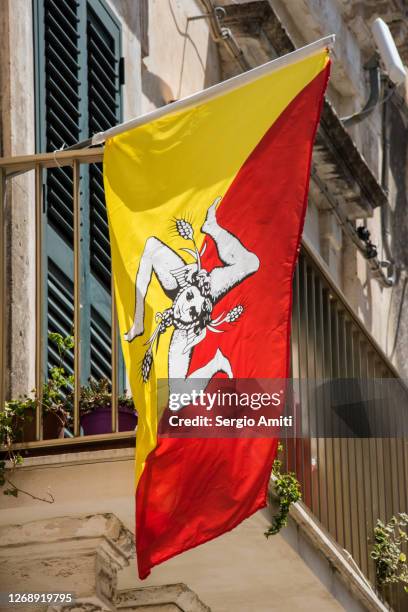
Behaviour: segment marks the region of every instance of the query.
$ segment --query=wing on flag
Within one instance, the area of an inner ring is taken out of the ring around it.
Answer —
[[[306,209],[312,149],[330,66],[328,49],[322,45],[309,54],[284,65],[277,60],[268,71],[252,71],[253,77],[230,87],[217,86],[220,92],[185,107],[174,105],[155,119],[108,138],[105,146],[104,169],[116,300],[125,362],[139,418],[136,446],[136,542],[140,578],[146,578],[153,566],[224,533],[267,504],[267,489],[278,440],[261,438],[162,438],[158,437],[157,380],[169,379],[170,392],[173,379],[188,381],[195,376],[208,381],[215,375],[238,378],[286,378],[288,374],[292,281]],[[217,333],[228,326],[228,333]]]

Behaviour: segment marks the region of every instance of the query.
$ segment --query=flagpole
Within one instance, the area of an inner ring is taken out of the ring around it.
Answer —
[[[234,90],[259,78],[318,53],[325,49],[331,50],[335,40],[335,35],[329,35],[312,43],[231,78],[208,88],[127,121],[113,127],[105,131],[94,134],[91,139],[91,145],[102,145],[107,139],[165,116],[169,114],[193,107],[202,102],[207,101]]]

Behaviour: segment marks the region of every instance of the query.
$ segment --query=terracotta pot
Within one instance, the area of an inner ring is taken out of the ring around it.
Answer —
[[[61,407],[57,410],[44,412],[43,417],[43,439],[49,439],[64,438],[64,427],[66,423],[66,414]],[[21,430],[16,437],[16,442],[25,442],[34,441],[36,438],[36,429],[35,410],[32,408],[26,411],[27,418],[21,419],[16,418],[15,423],[16,430],[21,428]]]

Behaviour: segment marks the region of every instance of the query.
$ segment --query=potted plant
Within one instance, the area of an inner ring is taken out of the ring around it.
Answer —
[[[41,401],[41,405],[43,412],[43,439],[64,438],[64,429],[69,419],[70,407],[67,397],[71,391],[74,384],[74,376],[67,373],[64,363],[67,353],[74,348],[74,341],[72,336],[63,336],[58,333],[49,333],[49,339],[56,345],[58,353],[58,364],[50,368],[49,377],[42,389]]]
[[[84,435],[93,435],[111,432],[112,412],[111,413],[112,398],[111,385],[107,379],[102,379],[98,380],[90,379],[89,385],[81,387],[80,400],[80,422]],[[118,396],[118,413],[119,431],[133,431],[137,423],[137,417],[132,398],[128,397],[125,393]]]
[[[6,402],[6,408],[10,414],[13,414],[13,440],[15,443],[32,441],[36,439],[36,410],[37,400],[24,396],[18,399]],[[42,421],[42,435],[44,440],[64,437],[64,430],[67,420],[67,414],[61,401],[58,402],[52,401],[47,397],[40,404],[43,410]]]
[[[48,381],[43,385],[41,396],[34,390],[34,400],[24,395],[25,409],[23,419],[23,423],[16,441],[27,441],[34,440],[36,428],[35,419],[35,408],[38,400],[42,409],[43,439],[64,438],[64,429],[68,420],[70,407],[67,398],[74,384],[74,377],[66,372],[64,361],[68,352],[74,347],[73,336],[64,336],[58,333],[49,333],[48,337],[56,346],[58,354],[58,363],[50,368]]]
[[[67,422],[69,406],[66,397],[70,392],[74,383],[73,376],[67,374],[63,364],[67,352],[74,347],[72,335],[64,337],[57,333],[50,333],[49,338],[56,345],[58,353],[58,363],[50,369],[48,381],[43,385],[40,395],[34,388],[31,396],[25,395],[5,402],[4,411],[8,425],[8,431],[3,430],[3,438],[8,437],[12,443],[25,442],[35,440],[36,434],[36,407],[39,403],[42,413],[43,439],[49,439],[60,438],[64,436],[64,428]]]

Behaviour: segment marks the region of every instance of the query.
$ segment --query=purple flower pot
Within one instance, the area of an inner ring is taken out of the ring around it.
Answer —
[[[112,430],[111,406],[104,408],[100,408],[81,416],[80,421],[84,435],[94,435],[106,433],[110,433]],[[119,431],[134,431],[137,424],[137,415],[129,409],[119,408],[118,413]]]

